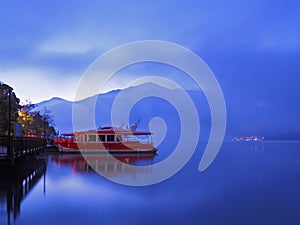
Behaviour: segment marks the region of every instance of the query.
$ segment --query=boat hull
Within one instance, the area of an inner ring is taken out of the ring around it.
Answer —
[[[156,153],[157,150],[153,145],[149,144],[142,144],[138,142],[120,143],[104,143],[100,145],[99,143],[73,143],[67,142],[69,143],[58,143],[58,147],[60,152],[71,153],[81,152],[82,153],[108,153],[106,152],[113,153],[145,153]]]

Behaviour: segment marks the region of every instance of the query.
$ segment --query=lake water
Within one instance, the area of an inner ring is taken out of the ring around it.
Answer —
[[[35,167],[34,171],[26,175],[9,179],[2,178],[0,193],[0,224],[31,225],[75,225],[80,224],[99,225],[178,224],[214,224],[233,225],[258,224],[287,225],[300,224],[300,142],[271,142],[241,143],[225,142],[217,158],[208,169],[201,173],[197,170],[203,151],[196,151],[192,158],[181,171],[166,181],[153,185],[142,187],[131,187],[114,183],[102,177],[87,166],[79,155],[58,155],[44,154],[37,160],[31,163]],[[154,163],[164,158],[167,151],[159,150],[158,156],[142,158],[121,156],[119,160],[137,165],[144,165]],[[122,177],[124,171],[109,164],[109,160],[98,159],[100,169],[111,171]],[[143,175],[147,176],[151,171],[145,170]],[[129,176],[139,176],[133,173]]]

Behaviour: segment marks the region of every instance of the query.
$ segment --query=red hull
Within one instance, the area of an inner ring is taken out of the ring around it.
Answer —
[[[86,152],[92,152],[107,151],[113,153],[113,152],[118,153],[128,153],[133,152],[137,153],[144,152],[152,152],[150,153],[156,152],[156,148],[153,145],[149,144],[145,144],[138,142],[124,142],[102,143],[77,143],[73,141],[68,140],[58,141],[59,149],[62,152],[79,152],[80,150]]]

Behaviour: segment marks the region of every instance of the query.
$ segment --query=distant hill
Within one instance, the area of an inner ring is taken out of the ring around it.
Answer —
[[[280,110],[279,112],[274,105],[260,104],[249,96],[229,98],[225,96],[227,111],[227,130],[226,135],[229,139],[234,136],[252,136],[250,135],[264,136],[270,139],[300,139],[300,127],[298,117],[295,113],[291,112],[291,115],[283,117]],[[72,132],[72,108],[74,104],[81,108],[83,118],[93,107],[90,103],[96,99],[95,112],[96,125],[97,127],[111,124],[111,117],[110,113],[114,100],[121,90],[117,90],[87,98],[75,103],[59,98],[54,98],[37,104],[36,110],[43,110],[45,107],[53,113],[56,129],[61,133],[68,132]],[[159,117],[163,118],[168,127],[169,131],[180,130],[180,121],[179,116],[174,107],[168,102],[161,98],[150,96],[136,103],[131,111],[129,120],[131,124],[141,119],[140,129],[148,129],[148,124],[152,117]],[[210,112],[208,104],[204,94],[200,91],[187,91],[189,95],[194,102],[197,108],[199,116],[201,128],[201,137],[206,139],[209,135],[210,129]],[[122,90],[124,97],[121,104],[125,106],[130,103],[132,98],[143,90],[154,90],[158,86],[154,84],[143,84],[143,85],[132,87]],[[160,91],[167,95],[176,96],[180,96],[178,90],[160,87]],[[186,104],[179,98],[175,101],[179,104]],[[83,125],[82,129],[91,129],[92,127]],[[125,120],[125,116],[124,119],[119,121],[120,127]],[[122,115],[122,106],[120,112]],[[193,126],[191,123],[191,130]]]

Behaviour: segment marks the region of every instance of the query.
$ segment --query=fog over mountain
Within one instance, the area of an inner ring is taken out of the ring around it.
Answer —
[[[150,83],[121,90],[117,90],[91,97],[85,99],[74,103],[74,106],[79,107],[82,112],[79,117],[83,118],[95,109],[95,122],[97,127],[111,125],[111,110],[114,102],[119,94],[122,94],[117,105],[118,109],[118,120],[116,122],[118,126],[126,126],[126,117],[124,109],[132,103],[132,99],[136,99],[142,90],[148,90],[149,93],[156,88],[162,93],[153,93],[136,102],[130,110],[129,125],[134,123],[140,120],[139,129],[144,130],[149,130],[149,123],[153,117],[158,117],[163,119],[167,127],[169,133],[175,134],[179,134],[180,130],[180,116],[175,108],[167,99],[158,97],[161,94],[175,97],[177,105],[185,106],[186,102],[180,96],[180,90],[166,88]],[[252,135],[263,136],[269,139],[300,139],[300,130],[296,119],[298,117],[296,112],[291,112],[289,116],[283,116],[272,104],[268,105],[261,105],[252,98],[245,96],[233,99],[225,99],[227,110],[227,121],[226,138],[230,138],[234,136],[247,136]],[[73,102],[68,101],[60,98],[54,98],[39,103],[35,109],[43,111],[45,107],[53,113],[56,128],[60,133],[73,132],[72,121],[72,112]],[[211,130],[210,123],[211,118],[209,106],[204,94],[200,91],[187,91],[197,110],[201,128],[200,133],[200,138],[207,139]],[[82,124],[81,130],[96,128],[86,124]],[[193,124],[190,124],[190,129],[193,130]],[[187,112],[191,109],[186,108]],[[93,104],[94,100],[96,104]]]

